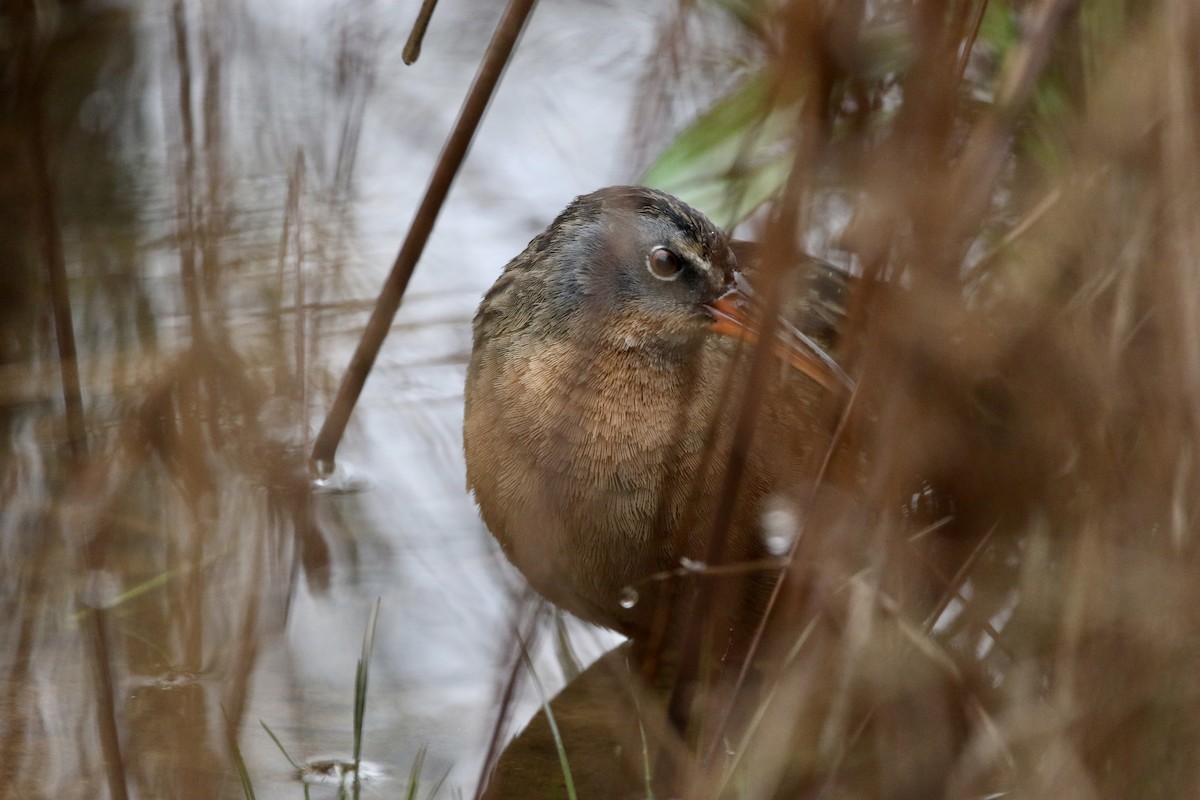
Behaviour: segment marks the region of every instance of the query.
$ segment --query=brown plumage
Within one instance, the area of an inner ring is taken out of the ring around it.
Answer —
[[[483,300],[474,320],[472,353],[467,374],[464,438],[468,480],[485,522],[510,559],[542,596],[584,619],[635,635],[647,629],[654,586],[646,577],[678,566],[681,557],[701,558],[731,444],[737,401],[727,388],[744,370],[737,339],[714,333],[715,303],[733,288],[737,263],[728,239],[705,216],[668,194],[638,187],[611,187],[577,199],[507,267]],[[759,523],[764,498],[783,481],[793,479],[820,388],[794,371],[779,370],[769,386],[765,411],[750,453],[729,532],[725,561],[754,561],[765,554]],[[627,610],[619,602],[626,587],[637,587],[641,601]]]

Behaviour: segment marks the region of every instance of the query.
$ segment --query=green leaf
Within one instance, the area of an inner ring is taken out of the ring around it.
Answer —
[[[796,118],[799,98],[775,104],[767,76],[761,72],[746,79],[678,135],[641,178],[643,184],[672,193],[709,215],[717,225],[728,228],[743,220],[782,187],[793,159],[789,138]]]

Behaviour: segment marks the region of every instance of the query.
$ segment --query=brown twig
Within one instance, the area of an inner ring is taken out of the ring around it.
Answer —
[[[845,434],[856,405],[860,390],[866,381],[860,376],[843,408],[819,468],[815,476],[807,504],[808,512],[815,507],[817,496]],[[729,696],[736,699],[745,684],[755,655],[762,644],[768,620],[779,601],[788,573],[786,568],[775,583],[757,624]],[[714,731],[707,757],[710,762],[716,757],[716,750],[732,718],[734,707],[731,701],[725,707]],[[782,560],[787,566],[795,563],[797,552],[803,537],[805,515],[801,517],[798,530]]]
[[[97,709],[97,723],[100,730],[100,739],[110,794],[114,800],[128,800],[128,791],[115,714],[116,706],[114,683],[111,666],[105,617],[106,611],[98,606],[87,610],[85,616],[91,648],[90,652],[98,696]]]
[[[970,56],[978,36],[983,19],[987,9],[989,0],[980,0],[969,34],[964,41],[961,55],[956,71],[956,82],[961,83],[970,60]]]
[[[964,199],[954,230],[943,240],[947,254],[955,243],[965,238],[962,234],[982,216],[1003,160],[1001,155],[1017,112],[1023,107],[1047,58],[1053,35],[1072,0],[1046,0],[1034,13],[1035,21],[1029,28],[1030,33],[1014,53],[1000,79],[1000,87],[995,113],[981,122],[970,142],[961,164],[958,196]],[[752,638],[731,694],[735,698],[744,684],[755,653],[761,645],[767,621],[778,602],[787,572],[775,585]],[[809,504],[811,508],[838,445],[845,431],[864,381],[862,377],[846,403],[817,476]],[[719,721],[709,754],[712,759],[732,714],[732,706],[727,706]],[[785,560],[793,564],[798,546],[804,537],[797,535]]]
[[[61,242],[61,232],[57,211],[53,176],[46,144],[47,137],[43,107],[44,86],[41,65],[42,54],[37,50],[34,33],[37,27],[32,20],[27,20],[28,25],[22,43],[22,98],[29,123],[27,130],[27,144],[33,169],[34,203],[49,282],[68,434],[68,445],[71,455],[77,462],[85,458],[87,453],[86,430],[67,276]],[[32,6],[23,13],[33,15]]]
[[[1014,49],[1004,70],[999,77],[995,105],[992,113],[982,120],[968,141],[957,171],[958,180],[951,185],[952,195],[958,199],[958,212],[944,228],[942,252],[946,258],[943,263],[960,264],[972,238],[969,233],[983,217],[990,203],[995,186],[1005,163],[1005,155],[1019,111],[1024,108],[1049,57],[1052,41],[1063,16],[1076,0],[1046,0],[1035,9],[1029,11],[1028,35]]]
[[[473,137],[536,0],[511,0],[500,20],[453,129],[442,150],[424,196],[337,392],[333,405],[315,441],[311,460],[320,468],[328,468],[332,463],[349,419],[392,322],[417,262],[421,255],[454,179],[464,160]]]
[[[807,136],[800,135],[797,152],[779,203],[769,221],[766,236],[767,244],[775,246],[776,268],[764,270],[762,293],[765,299],[758,345],[751,352],[746,384],[740,398],[736,416],[732,450],[725,469],[707,543],[704,563],[715,566],[722,564],[735,509],[758,423],[769,367],[774,359],[773,343],[783,303],[783,265],[795,259],[795,231],[805,190],[810,159],[805,157],[812,148]],[[682,733],[686,727],[690,688],[700,674],[701,656],[715,598],[703,592],[697,595],[687,616],[687,627],[681,650],[680,664],[668,704],[669,717]],[[807,132],[803,116],[798,122],[798,131]],[[740,674],[744,673],[750,658],[749,653]]]
[[[422,43],[434,10],[438,0],[423,0],[412,29],[404,47],[402,55],[403,60],[406,65],[412,65],[417,61],[420,55]]]

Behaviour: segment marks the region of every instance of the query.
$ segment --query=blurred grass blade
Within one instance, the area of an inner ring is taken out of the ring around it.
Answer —
[[[565,681],[569,683],[576,679],[582,671],[578,657],[574,651],[570,640],[570,636],[565,623],[563,613],[555,607],[553,614],[555,651],[560,667],[563,671]]]
[[[431,786],[425,796],[426,800],[432,800],[440,790],[449,776],[451,769],[449,765],[435,783]]]
[[[296,762],[289,754],[280,740],[263,720],[260,719],[260,724],[278,748],[290,765],[299,772],[303,770],[303,766]]]
[[[649,744],[644,725],[639,718],[638,723],[641,745],[641,750],[645,796],[646,800],[655,800],[655,795],[653,789],[653,774],[651,761]]]
[[[228,746],[244,797],[248,800],[255,800],[255,794],[250,776],[238,744],[234,727],[229,719],[223,704],[221,709]]]
[[[575,788],[572,774],[562,738],[543,686],[528,655],[528,650],[522,638],[519,642],[521,656],[528,670],[533,684],[537,693],[555,744],[558,757],[564,778],[565,787],[569,800],[577,800]]]
[[[373,646],[381,598],[377,598],[372,608],[364,635],[362,653],[357,666],[355,684],[353,741],[354,793],[357,798],[359,784],[363,735],[363,727],[368,681],[369,662]]]
[[[408,786],[405,796],[406,800],[416,800],[420,781],[420,774],[422,770],[427,750],[427,745],[422,744],[415,755],[410,771]]]

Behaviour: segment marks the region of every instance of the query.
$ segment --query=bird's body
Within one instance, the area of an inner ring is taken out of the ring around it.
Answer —
[[[579,198],[508,266],[484,299],[475,318],[472,354],[467,374],[464,437],[468,480],[485,522],[510,559],[544,597],[580,617],[633,634],[645,628],[649,603],[627,608],[630,586],[646,595],[646,577],[678,566],[681,557],[701,558],[732,444],[737,404],[727,391],[739,342],[713,332],[712,304],[732,288],[736,263],[727,239],[702,215],[666,194],[634,187],[613,187]],[[758,523],[764,497],[788,474],[793,412],[783,414],[771,403],[751,449],[730,525],[725,561],[751,561],[765,554]]]

